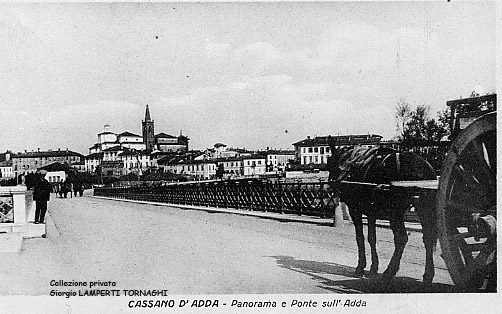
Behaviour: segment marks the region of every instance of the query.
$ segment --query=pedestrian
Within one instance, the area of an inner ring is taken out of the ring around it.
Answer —
[[[63,192],[64,198],[66,198],[68,197],[68,193],[70,193],[70,198],[72,195],[71,184],[67,177],[67,179],[64,181],[63,186],[64,187]]]
[[[61,179],[59,188],[59,192],[60,198],[63,198],[63,194],[65,194],[65,184],[63,180],[64,179]]]
[[[70,197],[71,199],[73,196],[73,183],[69,180],[67,180],[67,190],[69,191]]]
[[[50,195],[52,188],[51,184],[45,179],[45,174],[47,173],[44,169],[38,173],[38,177],[35,183],[34,188],[33,195],[33,199],[36,203],[35,220],[34,224],[44,223],[46,211],[47,211],[47,203],[50,199]]]
[[[84,188],[85,188],[83,184],[82,183],[79,187],[79,196],[82,197],[84,192]]]

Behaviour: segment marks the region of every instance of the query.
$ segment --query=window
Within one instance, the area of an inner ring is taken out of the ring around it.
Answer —
[[[330,151],[330,147],[326,147],[326,153],[329,153]]]
[[[309,147],[308,150],[309,153],[312,153],[312,147]]]
[[[318,156],[315,156],[314,159],[314,163],[318,163]]]
[[[318,153],[318,147],[314,147],[314,152],[317,153]]]
[[[324,147],[320,147],[320,154],[324,154]]]
[[[305,155],[303,158],[303,164],[307,164],[307,158]]]

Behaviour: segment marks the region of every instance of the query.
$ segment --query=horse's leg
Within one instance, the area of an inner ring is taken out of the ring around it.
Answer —
[[[350,215],[355,227],[357,247],[358,247],[358,264],[355,271],[355,276],[360,277],[364,276],[364,270],[366,266],[366,262],[364,238],[363,228],[362,215],[358,210],[351,206],[349,209]]]
[[[434,268],[434,264],[433,255],[435,245],[437,240],[436,214],[431,206],[435,206],[433,204],[429,204],[428,207],[418,207],[417,210],[422,226],[423,242],[425,246],[426,254],[426,260],[425,271],[423,277],[423,283],[426,285],[431,285],[435,274]]]
[[[374,275],[378,273],[379,261],[377,252],[376,247],[376,218],[373,216],[368,216],[368,240],[371,250],[371,255],[372,261],[370,270],[370,274]]]
[[[390,220],[390,225],[394,235],[394,242],[395,248],[390,262],[387,268],[383,274],[382,279],[385,283],[389,283],[396,274],[398,272],[402,255],[408,239],[404,222],[404,213],[398,212],[399,213],[393,212],[396,214]]]

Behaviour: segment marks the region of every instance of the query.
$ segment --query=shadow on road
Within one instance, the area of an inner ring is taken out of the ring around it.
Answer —
[[[379,275],[361,278],[354,277],[355,268],[344,265],[334,263],[295,259],[294,257],[286,256],[270,256],[275,259],[278,265],[283,268],[310,276],[314,280],[319,282],[319,287],[337,293],[364,293],[368,294],[383,293],[448,293],[457,292],[453,286],[442,284],[434,284],[430,287],[425,287],[422,282],[414,278],[406,277],[396,277],[390,285],[385,287],[380,284]],[[322,275],[331,275],[347,277],[347,279],[339,280],[332,280]]]

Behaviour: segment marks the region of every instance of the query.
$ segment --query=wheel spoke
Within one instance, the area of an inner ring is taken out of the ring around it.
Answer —
[[[474,177],[477,182],[482,185],[489,195],[495,196],[497,192],[493,189],[496,188],[496,181],[495,175],[496,169],[491,168],[491,164],[494,164],[490,160],[487,149],[485,144],[479,136],[471,142],[472,148],[467,150],[462,159],[464,169],[469,172],[472,177]]]
[[[476,202],[476,200],[464,198],[459,198],[455,200],[452,199],[447,202],[446,206],[446,210],[450,213],[460,218],[466,218],[470,216],[470,214],[477,213],[484,213],[489,206],[485,203],[480,202]]]
[[[492,259],[496,249],[492,241],[488,241],[491,243],[486,243],[481,249],[479,254],[469,262],[466,261],[466,268],[465,273],[467,279],[468,277],[470,282],[473,286],[473,288],[479,288],[484,280],[487,276],[489,271],[490,271],[490,267],[488,267],[489,259]]]
[[[457,163],[454,167],[454,170],[459,176],[471,191],[483,197],[487,197],[487,192],[483,185],[474,175],[472,171],[470,171],[465,167],[461,164]]]

